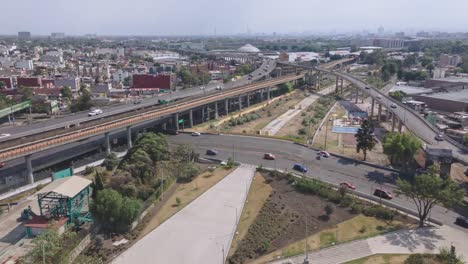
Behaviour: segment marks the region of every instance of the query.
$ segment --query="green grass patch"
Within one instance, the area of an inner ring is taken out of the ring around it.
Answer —
[[[327,247],[337,244],[337,241],[336,236],[334,232],[324,232],[320,234],[320,248]]]

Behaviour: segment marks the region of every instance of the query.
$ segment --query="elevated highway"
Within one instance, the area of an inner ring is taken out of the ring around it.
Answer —
[[[177,102],[166,105],[140,113],[126,117],[109,120],[103,119],[88,126],[75,127],[73,131],[66,129],[55,131],[53,137],[46,133],[42,139],[37,134],[35,138],[30,137],[22,138],[20,145],[17,141],[11,140],[6,142],[2,142],[3,147],[0,151],[0,161],[5,161],[37,152],[97,135],[104,134],[117,129],[131,126],[145,121],[175,114],[175,119],[178,120],[177,114],[182,112],[211,103],[219,102],[231,97],[236,97],[242,94],[268,88],[276,85],[304,78],[304,74],[297,74],[299,75],[285,76],[240,87],[201,96],[200,98],[190,99],[181,102]]]

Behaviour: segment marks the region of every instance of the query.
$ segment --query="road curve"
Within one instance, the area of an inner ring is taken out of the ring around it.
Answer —
[[[320,160],[316,160],[316,150],[310,149],[300,145],[287,141],[257,137],[225,135],[212,135],[192,136],[188,134],[180,134],[182,135],[168,137],[169,142],[175,144],[191,144],[198,150],[202,157],[214,157],[205,155],[206,149],[216,149],[219,153],[215,158],[225,160],[232,156],[235,160],[242,163],[279,169],[284,170],[291,170],[294,163],[301,163],[310,169],[305,176],[319,179],[336,184],[343,182],[350,182],[354,184],[358,191],[372,195],[375,188],[383,188],[392,192],[396,189],[395,182],[398,177],[396,173],[391,170],[379,168],[356,162],[349,159],[344,159],[336,157],[323,158]],[[433,209],[431,216],[445,224],[468,233],[468,231],[454,224],[454,220],[459,214],[454,211],[438,206]],[[405,197],[396,197],[391,201],[396,204],[417,211],[414,203]],[[272,161],[263,159],[263,153],[272,153],[276,156],[276,160]]]

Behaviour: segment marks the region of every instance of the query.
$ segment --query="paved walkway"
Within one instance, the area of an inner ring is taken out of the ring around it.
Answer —
[[[336,86],[332,85],[320,91],[316,94],[312,94],[304,99],[296,105],[295,105],[294,109],[290,109],[280,116],[272,121],[261,130],[261,135],[270,135],[270,136],[274,135],[291,120],[298,114],[303,110],[310,106],[313,103],[322,95],[326,95],[333,92]]]
[[[438,254],[441,247],[450,248],[451,245],[455,245],[457,254],[462,256],[465,262],[468,260],[468,246],[466,233],[458,231],[448,226],[443,226],[438,228],[428,228],[405,230],[398,231],[363,240],[359,240],[312,252],[308,256],[311,263],[332,264],[342,263],[376,254],[404,254],[425,253]],[[306,255],[301,255],[294,257],[280,260],[270,263],[279,264],[302,264]]]
[[[113,263],[137,263],[141,264],[148,263],[175,263],[179,264],[190,263],[204,263],[209,264],[224,263],[235,231],[237,227],[237,222],[242,210],[247,193],[255,171],[255,166],[242,165],[218,183],[161,225],[131,247],[121,255],[115,259]]]

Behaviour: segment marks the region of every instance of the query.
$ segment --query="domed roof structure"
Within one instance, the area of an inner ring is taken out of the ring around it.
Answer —
[[[239,52],[252,53],[259,53],[260,51],[259,49],[249,44],[247,44],[243,46],[238,49]]]

